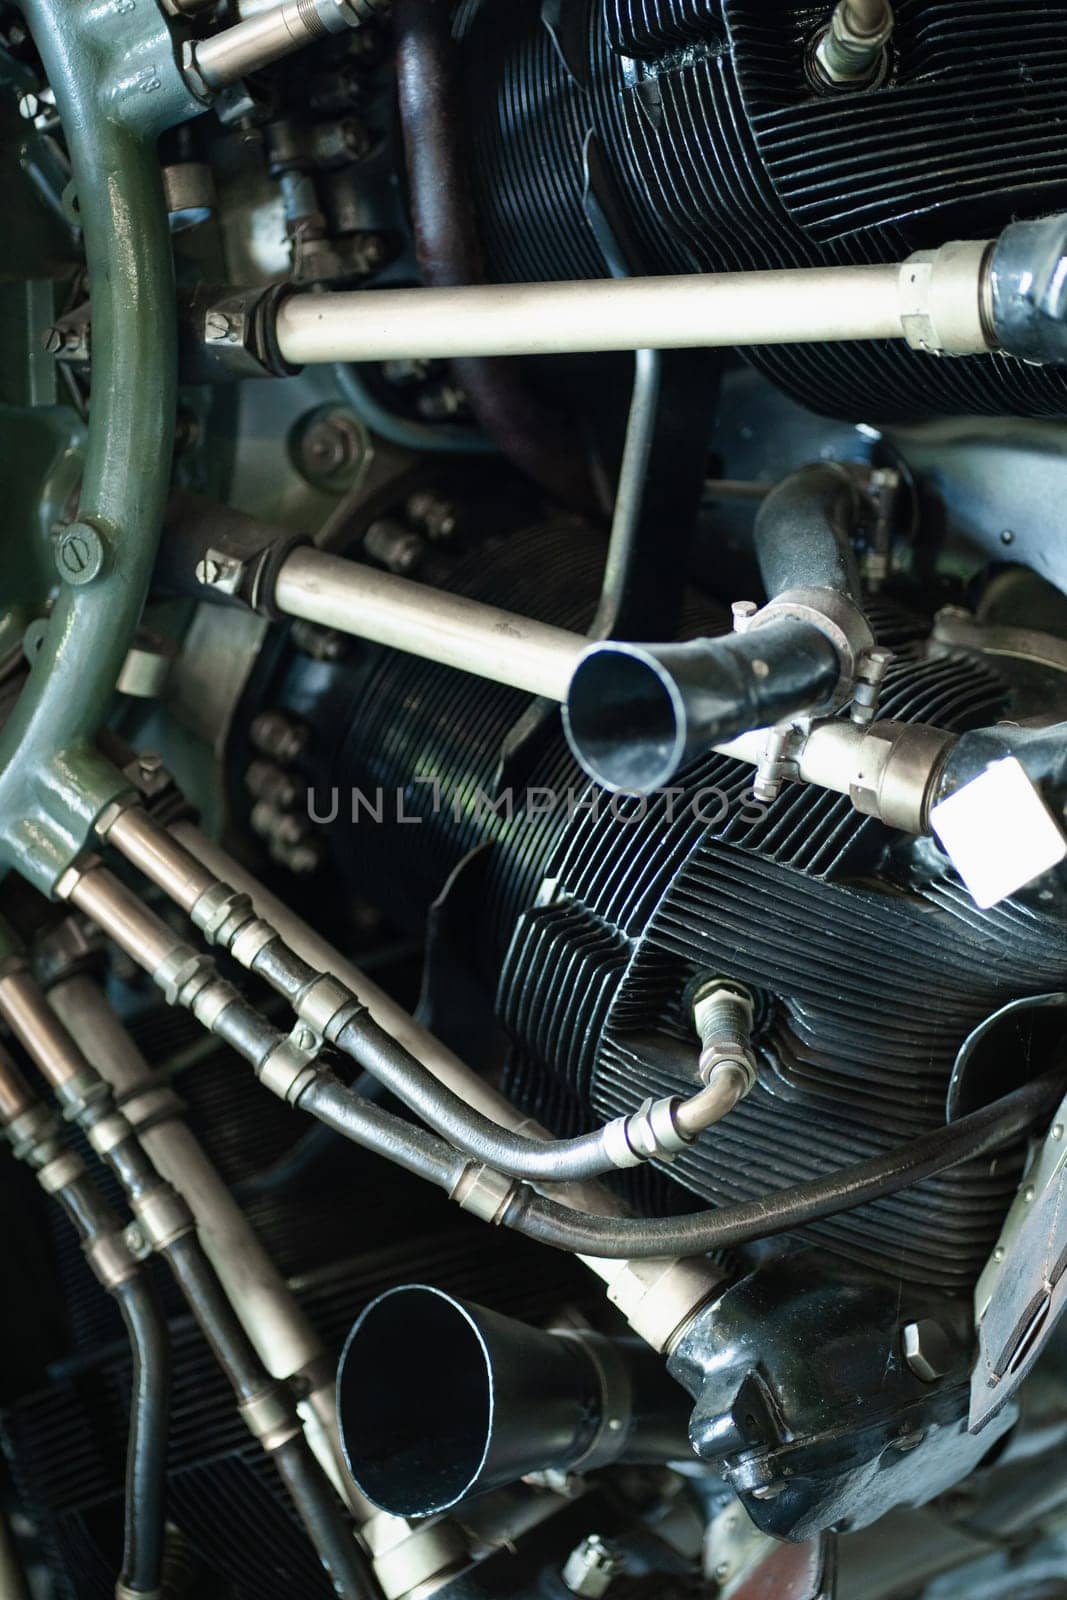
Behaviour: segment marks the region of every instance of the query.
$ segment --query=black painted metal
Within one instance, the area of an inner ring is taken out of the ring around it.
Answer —
[[[460,13],[477,208],[492,276],[518,281],[603,275],[602,259],[582,204],[584,142],[593,128],[641,255],[631,269],[654,272],[848,264],[884,261],[958,237],[992,238],[1011,220],[1041,215],[1062,203],[1067,180],[1066,4],[1060,0],[897,0],[891,75],[878,90],[825,95],[813,88],[805,69],[806,48],[828,17],[825,0],[578,0],[566,8],[568,45],[563,53],[543,23],[541,0],[515,0],[507,6],[467,0]],[[940,414],[1060,415],[1067,401],[1064,373],[997,356],[936,363],[901,346],[887,345],[787,348],[749,353],[754,364],[794,395],[827,414],[884,421]]]

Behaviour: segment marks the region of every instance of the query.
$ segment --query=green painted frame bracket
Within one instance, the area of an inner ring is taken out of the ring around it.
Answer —
[[[94,365],[90,424],[78,527],[65,534],[62,547],[73,539],[73,554],[42,645],[16,706],[0,736],[0,864],[14,867],[47,894],[91,837],[96,819],[129,782],[98,754],[95,744],[146,598],[171,471],[177,381],[176,322],[171,244],[155,142],[160,132],[205,110],[181,78],[173,35],[155,0],[21,0],[23,12],[43,61],[68,143],[92,289]]]

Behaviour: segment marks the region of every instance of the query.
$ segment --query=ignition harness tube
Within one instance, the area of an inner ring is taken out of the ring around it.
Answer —
[[[697,1255],[796,1230],[811,1221],[852,1209],[1013,1143],[1050,1116],[1063,1094],[1064,1064],[1000,1100],[910,1144],[824,1178],[779,1191],[752,1202],[679,1217],[643,1218],[590,1215],[547,1199],[530,1186],[467,1157],[436,1134],[411,1125],[354,1094],[316,1061],[316,1037],[309,1026],[299,1024],[291,1037],[276,1031],[233,987],[219,978],[213,963],[188,946],[101,865],[91,861],[65,875],[59,893],[91,918],[155,979],[171,1003],[183,1004],[254,1067],[260,1080],[288,1102],[310,1112],[347,1137],[437,1185],[454,1198],[478,1195],[471,1208],[484,1218],[559,1249],[602,1259],[634,1260]]]

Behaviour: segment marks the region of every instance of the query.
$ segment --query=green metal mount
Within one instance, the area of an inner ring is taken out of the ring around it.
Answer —
[[[68,145],[92,291],[94,362],[90,424],[78,519],[90,535],[71,546],[71,561],[25,687],[0,737],[0,864],[14,867],[47,894],[92,836],[95,820],[129,782],[99,755],[95,744],[147,594],[170,476],[176,401],[176,326],[172,253],[155,140],[162,131],[204,111],[183,82],[170,29],[155,0],[22,0],[22,8],[51,84]],[[92,554],[92,577],[78,565],[84,547]]]

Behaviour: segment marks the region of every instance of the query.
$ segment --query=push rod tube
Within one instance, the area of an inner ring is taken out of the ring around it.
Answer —
[[[988,243],[951,244],[903,263],[571,282],[290,295],[278,305],[275,340],[283,359],[292,364],[554,354],[779,345],[886,339],[906,340],[916,348],[939,354],[978,354],[990,351],[986,263]]]
[[[310,621],[556,701],[564,701],[577,662],[588,641],[582,637],[466,598],[378,571],[363,565],[301,546],[285,559],[275,583],[274,604],[285,615]]]

